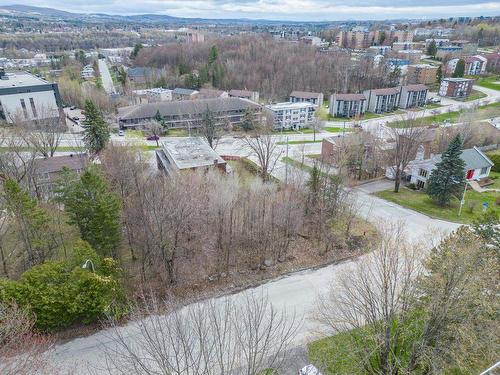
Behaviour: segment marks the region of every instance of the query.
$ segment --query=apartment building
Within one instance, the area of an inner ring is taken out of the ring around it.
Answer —
[[[447,46],[445,46],[437,47],[436,57],[441,59],[450,58],[454,58],[459,57],[463,55],[463,47],[459,46],[451,45]]]
[[[400,50],[396,52],[395,51],[393,55],[397,58],[410,61],[411,64],[415,64],[419,63],[422,57],[422,51],[420,50]]]
[[[464,98],[470,95],[474,81],[473,79],[461,78],[442,78],[439,90],[438,95],[457,99]]]
[[[293,103],[302,102],[308,102],[314,104],[318,106],[322,106],[324,97],[323,93],[310,92],[302,91],[294,91],[290,94],[289,101]]]
[[[133,90],[132,92],[134,96],[134,101],[136,104],[157,102],[166,101],[172,101],[172,90],[167,89],[159,87],[158,88],[154,88],[138,90]]]
[[[404,109],[408,108],[421,107],[425,105],[427,100],[428,88],[423,84],[414,84],[412,85],[402,86],[400,91],[400,95],[398,107]]]
[[[293,129],[297,130],[308,126],[314,119],[314,114],[318,105],[308,102],[284,102],[276,104],[268,105],[265,107],[269,111],[273,118],[274,125],[274,129],[279,130],[286,130]]]
[[[369,47],[372,43],[375,37],[375,33],[365,30],[360,30],[354,31],[341,31],[336,37],[336,41],[339,46],[344,48],[359,49],[364,49]]]
[[[255,122],[260,121],[261,110],[261,106],[249,100],[237,98],[214,98],[210,99],[198,99],[167,102],[151,103],[118,108],[118,123],[120,128],[142,128],[147,121],[154,120],[158,112],[162,117],[167,128],[183,128],[190,129],[200,127],[204,115],[208,109],[213,114],[216,125],[221,126],[229,124],[235,126],[240,125],[246,111],[249,110],[253,112]]]
[[[330,99],[330,103],[329,112],[332,116],[337,117],[341,117],[350,118],[360,116],[364,114],[366,109],[366,97],[362,94],[338,94],[336,93],[331,95]]]
[[[392,88],[385,88],[379,89],[365,90],[363,93],[367,101],[366,106],[366,112],[380,113],[391,112],[397,109],[399,104],[400,90],[397,86]]]
[[[500,72],[500,53],[491,53],[487,54],[483,54],[482,56],[487,59],[486,70],[489,72],[494,72],[492,73]]]
[[[12,123],[16,121],[31,121],[52,119],[63,122],[64,117],[62,109],[62,104],[57,84],[48,82],[43,79],[26,72],[7,73],[0,67],[0,121],[4,121],[8,123]]]
[[[374,55],[380,55],[385,56],[389,54],[392,49],[392,47],[390,46],[382,45],[380,46],[370,46],[367,50],[368,53]]]
[[[223,90],[204,88],[200,88],[198,97],[206,99],[211,98],[228,98],[229,96],[228,92]]]
[[[438,67],[430,64],[414,64],[408,66],[407,71],[407,84],[434,84],[437,80],[437,75]]]
[[[468,56],[464,58],[465,63],[465,67],[464,74],[467,75],[477,75],[484,74],[486,71],[487,59],[482,56],[478,55],[474,55],[476,56]]]
[[[259,92],[255,91],[241,90],[236,90],[234,89],[229,91],[229,97],[234,97],[251,100],[257,103],[258,103],[259,99]]]

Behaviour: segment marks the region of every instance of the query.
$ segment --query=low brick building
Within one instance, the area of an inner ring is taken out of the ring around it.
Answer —
[[[473,79],[461,78],[443,78],[441,82],[440,88],[438,94],[439,95],[444,97],[457,98],[457,99],[464,98],[470,95],[474,81]]]

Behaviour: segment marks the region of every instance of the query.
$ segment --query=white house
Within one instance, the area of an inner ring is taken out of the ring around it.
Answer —
[[[465,174],[466,180],[480,180],[488,177],[491,169],[494,164],[479,148],[475,147],[473,148],[463,150],[461,156],[465,163]],[[435,155],[428,159],[422,159],[423,152],[419,152],[416,159],[410,162],[405,172],[407,182],[415,184],[418,189],[425,188],[432,171],[441,160],[441,155]],[[392,177],[392,168],[389,168],[386,172],[386,176],[390,178]]]

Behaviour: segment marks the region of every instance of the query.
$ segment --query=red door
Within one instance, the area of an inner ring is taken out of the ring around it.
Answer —
[[[468,170],[467,172],[466,179],[470,180],[471,179],[473,178],[474,170]]]

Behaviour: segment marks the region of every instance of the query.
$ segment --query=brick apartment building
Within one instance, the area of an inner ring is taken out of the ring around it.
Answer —
[[[470,95],[474,81],[473,79],[461,78],[443,78],[439,90],[438,95],[446,97],[455,98],[464,98]]]
[[[407,71],[407,84],[431,84],[435,83],[437,79],[437,75],[438,67],[433,65],[427,64],[414,64],[408,66]]]

